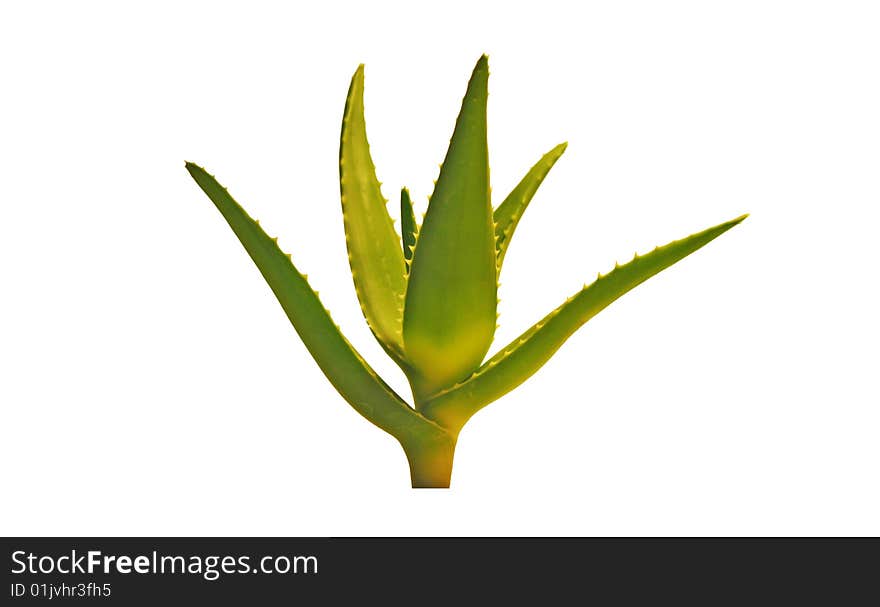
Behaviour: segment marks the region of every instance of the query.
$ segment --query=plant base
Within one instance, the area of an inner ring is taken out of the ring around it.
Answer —
[[[413,488],[449,488],[454,456],[455,444],[454,440],[448,438],[424,443],[405,445],[404,449],[409,463]]]

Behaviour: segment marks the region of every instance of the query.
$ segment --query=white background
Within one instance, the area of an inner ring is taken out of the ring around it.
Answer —
[[[3,292],[0,319],[0,534],[264,534],[268,535],[545,534],[880,534],[877,247],[880,194],[880,20],[876,3],[816,2],[392,3],[125,3],[6,3],[0,13],[0,252]],[[376,345],[362,320],[347,266],[337,182],[338,134],[348,80],[358,63],[366,62],[366,113],[372,152],[395,218],[398,187],[408,184],[423,212],[473,64],[483,51],[490,54],[489,137],[493,188],[499,201],[539,156],[561,140],[571,142],[521,222],[501,275],[501,325],[494,348],[504,345],[600,271],[660,244],[750,211],[748,221],[629,294],[585,326],[527,384],[480,412],[461,433],[451,490],[410,490],[406,460],[397,443],[354,413],[321,375],[231,231],[184,170],[184,159],[204,165],[292,254],[350,339],[395,388],[406,389],[402,376]]]

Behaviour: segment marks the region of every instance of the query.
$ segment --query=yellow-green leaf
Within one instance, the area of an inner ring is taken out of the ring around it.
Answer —
[[[421,406],[421,412],[446,427],[456,431],[477,411],[516,387],[536,372],[577,329],[618,298],[640,284],[703,246],[745,219],[746,215],[657,248],[599,277],[501,350],[464,382],[445,391]]]
[[[558,145],[544,155],[529,171],[498,207],[494,211],[497,257],[498,268],[500,269],[511,238],[525,210],[550,170],[562,155],[567,147],[567,142]]]
[[[339,163],[343,218],[350,265],[355,288],[364,316],[374,335],[387,351],[399,360],[403,353],[401,327],[403,298],[406,286],[404,257],[376,175],[367,140],[363,105],[364,75],[362,64],[353,75],[345,106],[341,135]]]
[[[418,230],[413,207],[409,192],[406,188],[402,188],[400,196],[401,218],[402,245],[407,271],[408,273],[416,241],[416,235]]]
[[[494,226],[490,199],[486,117],[488,70],[487,58],[483,55],[477,63],[469,83],[442,168],[421,227],[410,269],[403,324],[404,344],[407,359],[414,369],[410,377],[419,400],[464,378],[479,366],[491,343],[496,325],[496,297],[497,283]]]
[[[306,279],[277,245],[276,239],[270,238],[262,229],[212,176],[196,165],[187,162],[186,167],[193,178],[221,213],[269,285],[296,331],[326,377],[347,402],[359,413],[376,425],[396,437],[404,446],[442,439],[446,434],[439,426],[423,417],[403,401],[375,372],[347,340],[333,321]]]

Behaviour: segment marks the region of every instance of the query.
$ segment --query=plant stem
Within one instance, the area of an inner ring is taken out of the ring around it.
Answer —
[[[456,441],[453,437],[447,435],[433,440],[413,442],[403,446],[409,463],[413,488],[449,488]]]

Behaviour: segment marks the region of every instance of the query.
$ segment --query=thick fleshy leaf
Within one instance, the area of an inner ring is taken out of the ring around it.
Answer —
[[[516,387],[537,371],[578,328],[618,298],[646,280],[695,251],[745,219],[745,215],[658,248],[602,275],[500,351],[465,381],[448,389],[422,405],[421,412],[455,432],[478,410]]]
[[[414,248],[416,243],[417,225],[413,207],[409,192],[406,188],[402,188],[400,196],[401,218],[402,245],[407,271],[408,273]]]
[[[490,198],[486,119],[488,68],[487,58],[483,55],[478,62],[471,77],[445,158],[419,234],[411,265],[405,306],[403,328],[406,357],[414,369],[410,377],[417,401],[464,378],[479,366],[491,343],[496,323],[496,298],[497,282],[494,227]]]
[[[399,360],[403,355],[401,327],[403,298],[406,287],[404,257],[376,175],[367,140],[363,104],[364,77],[362,64],[353,75],[346,102],[341,134],[339,164],[341,197],[346,241],[354,285],[364,316],[374,335],[387,351]]]
[[[534,165],[494,212],[497,258],[498,268],[501,268],[505,254],[517,225],[525,210],[548,173],[567,148],[567,142],[558,145],[548,152]]]
[[[330,382],[355,410],[374,424],[398,438],[405,446],[435,436],[442,437],[445,433],[439,426],[423,417],[408,405],[382,380],[353,347],[336,326],[304,275],[299,272],[288,256],[279,249],[276,239],[270,238],[214,178],[197,165],[187,163],[186,168],[199,186],[212,201],[223,216],[269,285],[304,344]]]

